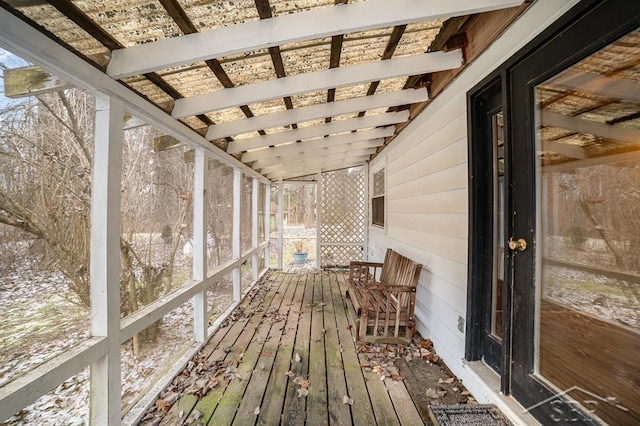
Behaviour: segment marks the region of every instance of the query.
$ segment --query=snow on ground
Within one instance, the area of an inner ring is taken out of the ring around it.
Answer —
[[[90,336],[89,310],[73,301],[73,294],[67,289],[68,280],[59,272],[37,271],[35,262],[26,257],[13,270],[4,272],[0,278],[0,309],[3,325],[0,331],[0,385],[13,380],[53,357],[62,353]],[[191,303],[187,302],[163,317],[158,339],[154,343],[143,342],[140,356],[134,356],[129,342],[122,345],[121,350],[123,408],[137,400],[153,383],[153,377],[162,374],[184,351],[193,341],[192,323],[193,311]],[[88,368],[86,368],[2,424],[11,425],[33,424],[44,425],[78,425],[87,423],[89,392]],[[213,306],[212,315],[218,315],[229,305],[231,298],[229,294],[215,294],[208,292],[209,306]]]

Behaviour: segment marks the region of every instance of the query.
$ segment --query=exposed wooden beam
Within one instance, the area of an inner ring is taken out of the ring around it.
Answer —
[[[376,149],[372,149],[347,155],[343,153],[336,155],[330,155],[325,158],[323,157],[318,157],[285,162],[281,164],[269,166],[261,169],[261,173],[267,175],[272,173],[276,173],[281,170],[312,170],[317,167],[325,167],[337,163],[351,162],[366,161],[375,150]]]
[[[321,104],[298,108],[288,111],[281,111],[256,117],[217,124],[209,127],[206,138],[212,140],[254,131],[259,129],[282,126],[297,122],[301,122],[346,114],[369,109],[375,109],[409,104],[426,101],[429,97],[425,88],[415,90],[411,89],[402,91],[349,99],[328,104]]]
[[[447,0],[396,0],[392,2],[385,0],[370,0],[363,3],[341,5],[243,23],[235,25],[115,50],[107,69],[108,74],[115,78],[121,78],[215,58],[307,40],[329,37],[336,35],[447,17],[468,15],[519,5],[523,0],[481,0],[458,2]]]
[[[564,155],[565,156],[571,158],[580,159],[584,159],[588,158],[588,154],[586,150],[582,147],[575,145],[548,140],[542,140],[542,151],[549,151]]]
[[[214,146],[201,135],[179,122],[170,118],[164,111],[125,86],[109,77],[94,66],[29,25],[6,10],[0,7],[0,43],[7,49],[27,60],[49,70],[75,86],[85,89],[98,91],[125,101],[127,111],[166,134],[173,136],[192,146],[200,146],[210,152],[213,157],[230,166],[242,170],[245,174],[267,181],[264,177],[236,159]]]
[[[156,153],[180,146],[182,143],[181,141],[171,136],[167,135],[156,137],[153,140],[153,149]]]
[[[541,124],[545,126],[558,127],[574,131],[580,133],[584,133],[621,142],[636,143],[640,143],[640,131],[634,129],[621,127],[608,124],[583,119],[576,117],[565,116],[560,114],[547,111],[543,111],[541,118]]]
[[[419,74],[455,68],[462,66],[462,54],[460,50],[448,52],[437,52],[370,63],[308,73],[221,90],[214,92],[177,100],[171,115],[175,118],[180,118],[271,99],[331,88],[403,76],[413,74]]]
[[[636,81],[627,79],[615,78],[571,69],[566,71],[554,79],[551,85],[556,87],[560,87],[588,94],[596,95],[640,103],[640,84]]]
[[[54,76],[37,66],[27,66],[25,67],[13,68],[5,69],[3,73],[4,85],[4,96],[15,99],[30,96],[36,96],[68,89],[72,85]]]
[[[367,158],[360,159],[355,159],[339,162],[334,162],[321,166],[316,166],[312,169],[308,167],[295,168],[279,170],[279,171],[268,175],[267,178],[273,181],[281,178],[286,179],[308,175],[312,173],[325,172],[360,166],[367,162]]]
[[[230,143],[227,150],[228,153],[234,153],[280,145],[284,143],[313,138],[321,137],[333,134],[380,126],[386,126],[406,121],[409,117],[409,111],[401,111],[403,112],[381,114],[332,122],[309,127],[245,139],[235,141]]]
[[[185,35],[193,34],[198,32],[197,28],[190,19],[180,4],[175,0],[159,0],[162,5]],[[225,88],[230,88],[235,86],[231,79],[221,65],[216,58],[204,61]],[[247,105],[240,105],[239,107],[246,117],[253,117],[253,113]],[[203,114],[197,116],[208,125],[212,124],[211,120]],[[260,134],[266,134],[261,129]]]
[[[254,151],[250,154],[256,154],[244,162],[250,163],[253,162],[254,166],[263,166],[272,164],[280,158],[288,156],[294,156],[314,151],[321,150],[331,147],[334,152],[343,152],[351,150],[362,149],[375,148],[381,145],[384,139],[380,138],[376,139],[368,139],[352,142],[348,141],[343,143],[320,144],[319,141],[306,142],[296,143],[278,148],[263,149],[258,151]]]
[[[279,167],[283,168],[291,166],[293,164],[312,164],[345,159],[349,157],[370,155],[375,152],[375,148],[352,149],[342,150],[338,149],[334,151],[334,148],[340,148],[344,146],[337,146],[318,150],[314,150],[300,154],[278,157],[273,159],[265,160],[268,164],[262,164],[254,163],[254,169],[260,169],[262,174],[266,174],[271,173]]]
[[[254,151],[248,152],[242,155],[242,161],[245,163],[260,159],[273,157],[294,152],[301,152],[306,150],[325,147],[337,144],[343,144],[373,139],[377,139],[389,136],[395,131],[395,127],[391,126],[390,127],[343,134],[305,142],[295,143],[278,147],[262,149]]]

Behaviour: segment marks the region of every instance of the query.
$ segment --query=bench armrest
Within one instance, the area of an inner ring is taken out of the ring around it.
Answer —
[[[416,287],[412,286],[400,285],[387,284],[381,283],[365,283],[365,290],[374,290],[392,292],[416,292]]]
[[[356,261],[351,261],[350,264],[350,268],[355,266],[356,267],[360,267],[364,266],[369,267],[382,267],[383,263],[372,262]]]

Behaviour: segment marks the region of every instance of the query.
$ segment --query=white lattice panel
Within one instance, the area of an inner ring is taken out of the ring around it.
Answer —
[[[320,230],[321,254],[321,263],[323,267],[348,265],[351,260],[362,260],[365,237],[366,202],[365,195],[366,182],[364,174],[361,169],[347,169],[323,173],[320,186],[321,196],[321,226]]]

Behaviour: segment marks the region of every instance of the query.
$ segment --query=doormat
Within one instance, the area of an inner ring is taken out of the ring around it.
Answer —
[[[488,405],[478,405],[474,406],[464,405],[438,405],[429,407],[429,414],[434,425],[439,426],[512,426],[512,424],[495,405]]]

